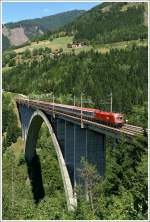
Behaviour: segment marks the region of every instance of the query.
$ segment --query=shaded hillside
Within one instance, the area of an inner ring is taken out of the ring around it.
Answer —
[[[6,36],[2,35],[2,46],[3,50],[5,50],[10,47],[10,42],[8,38]]]
[[[74,11],[70,11],[54,15],[41,18],[34,19],[21,21],[16,23],[8,23],[3,26],[3,34],[11,43],[11,45],[20,45],[29,40],[33,38],[43,34],[48,31],[54,31],[67,24],[71,22],[76,18],[82,15],[85,12],[82,10],[72,10]],[[5,43],[5,47],[3,48],[8,48],[9,46],[9,44]],[[20,36],[20,31],[23,34],[21,35]]]
[[[104,3],[95,7],[91,10],[87,12],[79,18],[78,18],[73,22],[65,27],[65,30],[68,32],[74,33],[74,39],[80,41],[88,40],[91,43],[97,43],[95,44],[103,43],[107,43],[123,41],[148,38],[147,37],[147,3]]]

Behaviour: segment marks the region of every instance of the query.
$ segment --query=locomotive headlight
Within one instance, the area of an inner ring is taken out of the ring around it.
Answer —
[[[127,124],[128,120],[128,119],[126,119],[125,121]]]

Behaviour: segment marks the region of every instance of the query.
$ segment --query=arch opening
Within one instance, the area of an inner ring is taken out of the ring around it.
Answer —
[[[30,166],[30,169],[33,165],[34,167],[34,161],[37,160],[38,160],[38,156],[36,153],[36,147],[39,133],[42,123],[44,122],[47,126],[53,142],[57,156],[62,177],[67,201],[67,205],[69,210],[73,210],[76,207],[77,203],[76,197],[74,196],[73,189],[71,182],[66,165],[65,161],[62,154],[60,147],[52,127],[51,123],[47,117],[44,113],[38,110],[36,111],[35,111],[31,117],[28,128],[27,133],[25,145],[25,158],[27,162],[28,166]],[[44,192],[44,188],[41,186],[41,193],[40,198],[43,198],[45,194]],[[41,182],[39,182],[39,185],[42,185],[41,183],[42,181],[42,176],[39,176],[40,179],[41,177]],[[39,172],[41,172],[41,169],[39,164]]]

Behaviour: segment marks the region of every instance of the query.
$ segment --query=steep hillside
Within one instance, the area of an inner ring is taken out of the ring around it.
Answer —
[[[16,23],[9,23],[4,25],[3,28],[3,36],[9,41],[11,46],[13,45],[17,46],[22,44],[26,42],[36,36],[36,37],[43,34],[48,31],[54,31],[67,24],[71,22],[75,19],[83,14],[85,12],[82,10],[72,10],[74,11],[70,11],[54,15],[36,19],[28,20],[21,21]],[[9,47],[9,45],[5,40],[5,49]]]
[[[147,38],[147,3],[104,3],[97,6],[80,17],[70,24],[65,27],[65,31],[72,33],[74,33],[74,39],[78,41],[82,41],[87,40],[91,43],[108,43],[115,42],[132,40],[141,39]]]
[[[2,35],[2,46],[3,50],[5,50],[10,47],[10,42],[8,38],[6,36]]]
[[[5,27],[3,27],[3,35],[9,40],[11,45],[13,45],[17,46],[23,44],[23,43],[28,41],[28,37],[26,36],[24,28],[20,26],[21,27],[16,27],[12,29]]]

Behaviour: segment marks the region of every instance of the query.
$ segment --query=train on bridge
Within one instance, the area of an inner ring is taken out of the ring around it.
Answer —
[[[118,128],[123,126],[126,121],[125,119],[125,115],[123,114],[111,112],[107,112],[99,110],[100,109],[77,107],[78,106],[73,106],[61,104],[51,104],[53,103],[49,104],[56,110],[67,113],[73,115],[81,117],[82,114],[82,118],[88,119],[94,121],[104,124],[112,126]]]
[[[54,112],[59,112],[85,119],[107,125],[118,128],[122,127],[126,121],[125,119],[125,115],[123,114],[111,112],[107,112],[97,109],[91,108],[87,108],[69,105],[54,103],[38,100],[33,100],[23,99],[22,101],[30,102],[30,104],[35,105],[46,107],[48,109],[49,109]]]

